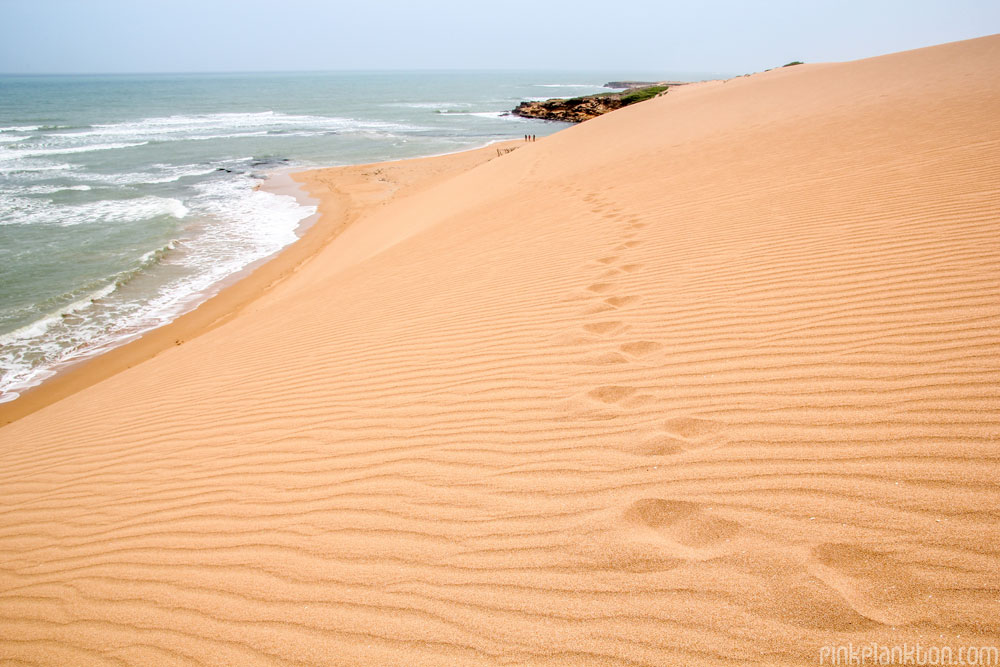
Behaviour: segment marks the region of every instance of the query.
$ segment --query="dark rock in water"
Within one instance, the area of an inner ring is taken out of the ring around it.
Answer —
[[[576,123],[584,121],[628,105],[649,99],[667,91],[668,85],[655,85],[642,88],[636,88],[618,93],[608,93],[565,99],[553,99],[520,103],[511,113],[520,117]]]
[[[250,167],[275,166],[290,162],[288,158],[261,158],[259,159],[255,159],[250,162]]]

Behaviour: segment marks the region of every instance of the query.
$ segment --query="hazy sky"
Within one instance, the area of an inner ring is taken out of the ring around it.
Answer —
[[[759,70],[795,60],[818,61],[848,60],[1000,32],[1000,0],[691,0],[687,2],[619,0],[491,0],[350,0],[15,0],[0,0],[0,73],[101,72],[161,72],[364,69],[596,69],[622,73],[687,71],[740,73]]]

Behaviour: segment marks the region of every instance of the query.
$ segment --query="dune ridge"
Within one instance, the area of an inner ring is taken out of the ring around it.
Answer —
[[[1000,122],[1000,36],[845,63],[802,65],[738,79],[685,86],[486,161],[461,156],[296,175],[332,211],[350,193],[352,225],[226,323],[0,429],[0,657],[9,664],[817,664],[821,647],[836,644],[996,645],[1000,636],[1000,451]]]

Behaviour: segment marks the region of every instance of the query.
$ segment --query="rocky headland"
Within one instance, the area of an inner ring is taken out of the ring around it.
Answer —
[[[620,86],[629,89],[615,93],[605,93],[566,99],[556,98],[543,101],[528,101],[520,103],[511,113],[522,117],[576,123],[584,121],[614,110],[654,97],[667,91],[670,85],[658,83],[639,87]],[[645,82],[609,82],[609,87],[613,84],[632,84]]]

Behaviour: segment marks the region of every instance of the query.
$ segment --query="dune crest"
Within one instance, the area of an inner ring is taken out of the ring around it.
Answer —
[[[817,664],[821,646],[849,643],[991,645],[1000,634],[1000,451],[1000,122],[1000,36],[845,63],[796,66],[733,80],[686,86],[495,157],[479,154],[299,174],[327,216],[344,216],[336,237],[228,321],[0,429],[0,659],[11,664]]]

